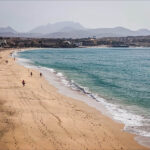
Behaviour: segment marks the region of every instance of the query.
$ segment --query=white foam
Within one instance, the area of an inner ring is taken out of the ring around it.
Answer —
[[[65,76],[61,73],[59,71],[56,75],[59,77],[63,77]]]
[[[16,52],[15,50],[12,54],[13,59],[14,58],[18,56],[17,50]]]

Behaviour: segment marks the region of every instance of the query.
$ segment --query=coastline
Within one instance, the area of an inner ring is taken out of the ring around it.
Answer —
[[[132,48],[138,48],[136,49],[145,48],[150,48],[150,47],[142,46],[135,46],[121,47],[113,47],[106,45],[100,45],[96,46],[80,46],[76,48],[127,48],[125,49]]]
[[[57,149],[87,149],[91,150],[96,149],[125,149],[140,150],[149,149],[137,144],[134,140],[135,136],[129,133],[121,131],[123,129],[123,125],[115,122],[106,116],[102,115],[100,112],[84,103],[73,99],[58,93],[58,89],[49,84],[43,77],[41,79],[39,76],[39,71],[32,69],[28,69],[21,66],[17,64],[12,58],[8,57],[11,51],[2,51],[0,54],[2,55],[1,72],[0,79],[2,83],[1,88],[0,98],[4,100],[1,105],[4,110],[1,114],[5,114],[4,120],[8,119],[8,126],[9,130],[4,130],[2,126],[4,133],[1,139],[0,144],[2,146],[6,149],[7,147],[13,149],[31,149],[35,148],[39,149],[45,149],[48,145],[52,150]],[[23,78],[27,83],[25,87],[22,87],[21,82]],[[30,71],[34,72],[33,73],[33,77],[30,77]],[[8,60],[8,64],[5,63],[6,58]],[[4,127],[6,126],[4,123]],[[8,141],[7,143],[4,141]]]
[[[143,130],[139,130],[135,127],[143,124],[142,123],[142,114],[137,114],[125,107],[127,106],[115,104],[108,102],[107,98],[106,98],[99,93],[94,93],[90,91],[87,87],[82,86],[76,82],[72,80],[67,78],[67,76],[65,76],[63,72],[50,68],[39,66],[32,64],[32,59],[25,59],[22,57],[18,57],[18,63],[25,67],[35,69],[43,73],[43,75],[50,84],[57,88],[58,92],[64,95],[81,101],[85,103],[99,111],[103,114],[109,117],[118,123],[118,122],[123,124],[124,125],[123,130],[124,131],[132,134],[135,135],[135,140],[142,145],[147,146],[145,147],[150,147],[150,140],[149,133]],[[134,127],[132,129],[132,127],[134,123]],[[142,129],[142,127],[141,125],[141,129]],[[135,109],[134,107],[133,110]]]

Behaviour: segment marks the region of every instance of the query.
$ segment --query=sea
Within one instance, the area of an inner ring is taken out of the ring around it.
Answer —
[[[51,48],[47,49],[43,49],[31,50],[15,53],[14,52],[14,57],[18,57],[18,62],[26,67],[31,68],[39,69],[47,79],[55,84],[60,85],[59,87],[68,89],[75,92],[76,97],[78,97],[77,94],[85,96],[85,103],[86,101],[86,96],[89,104],[103,112],[104,111],[115,120],[120,122],[125,125],[123,130],[132,133],[136,135],[136,140],[145,145],[150,146],[150,48]],[[68,93],[66,89],[63,94]]]

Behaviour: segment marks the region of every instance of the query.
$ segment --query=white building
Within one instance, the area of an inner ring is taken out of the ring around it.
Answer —
[[[82,42],[75,42],[75,44],[74,42],[75,46],[80,47],[78,46],[82,46]]]
[[[6,45],[7,45],[7,41],[5,40],[0,40],[0,47],[2,47]]]

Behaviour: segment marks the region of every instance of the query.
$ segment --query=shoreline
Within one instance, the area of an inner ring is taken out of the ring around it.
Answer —
[[[147,49],[145,48],[150,48],[150,47],[138,46],[140,47],[135,46],[123,47],[110,47],[106,45],[102,46],[88,46],[76,47],[79,48],[120,48],[124,49],[133,48],[137,48],[138,49],[143,48]]]
[[[83,102],[91,107],[92,107],[97,110],[101,113],[117,123],[120,123],[124,125],[123,131],[133,134],[135,137],[135,141],[136,141],[142,145],[150,148],[150,141],[149,143],[150,137],[146,137],[141,135],[135,134],[137,133],[133,130],[134,131],[127,130],[128,124],[126,124],[123,120],[119,120],[115,118],[111,111],[110,112],[107,110],[112,108],[106,108],[109,106],[105,106],[108,105],[104,103],[107,103],[104,97],[100,95],[99,94],[98,99],[93,95],[94,93],[88,94],[84,93],[85,91],[80,90],[80,88],[76,90],[69,86],[69,87],[65,85],[62,81],[63,80],[66,80],[64,81],[69,82],[64,76],[61,72],[54,71],[53,69],[44,67],[38,67],[33,65],[32,67],[29,65],[28,67],[28,63],[24,62],[23,61],[22,63],[20,59],[19,61],[19,65],[21,63],[21,65],[25,67],[34,69],[39,71],[43,73],[43,75],[49,83],[50,84],[57,88],[57,89],[59,93],[69,97]],[[128,115],[132,115],[132,113],[128,113]],[[57,74],[59,75],[63,75],[61,76],[57,76]],[[99,101],[99,99],[100,99],[102,100]],[[119,106],[120,105],[116,106],[119,107]],[[126,111],[125,108],[124,111]],[[80,87],[83,88],[85,87]],[[127,115],[125,112],[124,113]],[[136,116],[139,117],[141,116]],[[92,96],[90,95],[92,94]],[[107,104],[109,105],[109,103]],[[113,107],[112,105],[111,107]],[[136,115],[135,113],[134,115]],[[62,78],[63,76],[63,79]]]
[[[18,138],[28,129],[30,132],[28,137],[32,138],[31,141],[35,140],[38,141],[35,137],[36,133],[33,128],[33,127],[38,128],[35,124],[36,123],[40,124],[40,128],[36,129],[38,134],[38,138],[42,140],[40,135],[43,133],[47,134],[53,129],[53,139],[51,135],[47,135],[40,143],[46,143],[47,145],[51,145],[51,149],[56,149],[55,147],[63,149],[67,147],[71,149],[86,149],[86,145],[91,150],[100,148],[105,149],[115,149],[130,149],[135,150],[140,149],[144,150],[149,148],[142,147],[134,141],[134,135],[121,131],[123,129],[123,125],[118,123],[103,115],[98,111],[84,103],[73,99],[58,93],[58,89],[57,89],[50,84],[43,78],[42,79],[37,75],[39,75],[39,71],[32,69],[28,69],[15,63],[12,58],[8,58],[10,52],[7,52],[6,56],[4,60],[7,58],[9,60],[7,67],[5,63],[1,65],[3,75],[0,79],[1,81],[5,81],[4,73],[8,79],[7,73],[5,72],[6,66],[8,70],[9,69],[14,76],[16,85],[12,86],[13,82],[11,80],[6,84],[1,89],[5,88],[12,92],[18,93],[18,98],[16,94],[10,97],[7,94],[5,90],[0,95],[4,100],[7,96],[7,106],[11,106],[10,99],[13,99],[12,109],[16,108],[16,116],[9,117],[12,119],[12,124],[16,121],[14,120],[21,117],[17,117],[21,115],[26,119],[20,121],[25,123],[23,130],[21,123],[17,124],[20,127],[14,131],[18,136],[15,136],[19,143],[26,143],[21,137],[20,141]],[[19,84],[17,79],[22,77],[26,79],[27,83],[23,90],[19,79]],[[54,145],[53,142],[47,143],[47,139],[52,139],[49,141],[57,141]],[[33,71],[33,77],[30,78],[29,71]],[[66,142],[68,145],[60,147],[60,142],[62,144]],[[70,145],[65,141],[65,136],[69,141]],[[73,142],[76,138],[81,140]],[[24,92],[25,89],[25,93],[21,96],[20,94]],[[6,141],[5,133],[3,137]],[[64,139],[60,139],[59,136],[63,137]],[[24,110],[22,112],[20,107]],[[9,134],[7,131],[6,133],[8,136]],[[13,147],[8,141],[8,146],[9,144]],[[39,100],[41,105],[38,104]],[[51,117],[50,121],[48,117]],[[42,123],[39,121],[42,119]],[[11,78],[12,75],[8,76]],[[19,74],[14,74],[17,72]],[[32,106],[31,104],[36,104]],[[49,124],[49,126],[44,127]],[[31,143],[36,147],[33,143],[35,142]],[[20,93],[17,92],[20,90]],[[31,128],[28,127],[34,126]],[[9,137],[10,141],[11,136]],[[15,105],[17,102],[17,106]],[[30,105],[26,104],[30,103]],[[53,120],[51,123],[51,119]],[[44,126],[42,126],[44,122]],[[92,140],[94,137],[94,141]],[[100,139],[100,143],[98,142]],[[14,88],[17,87],[18,89]],[[18,78],[15,77],[18,76]]]

